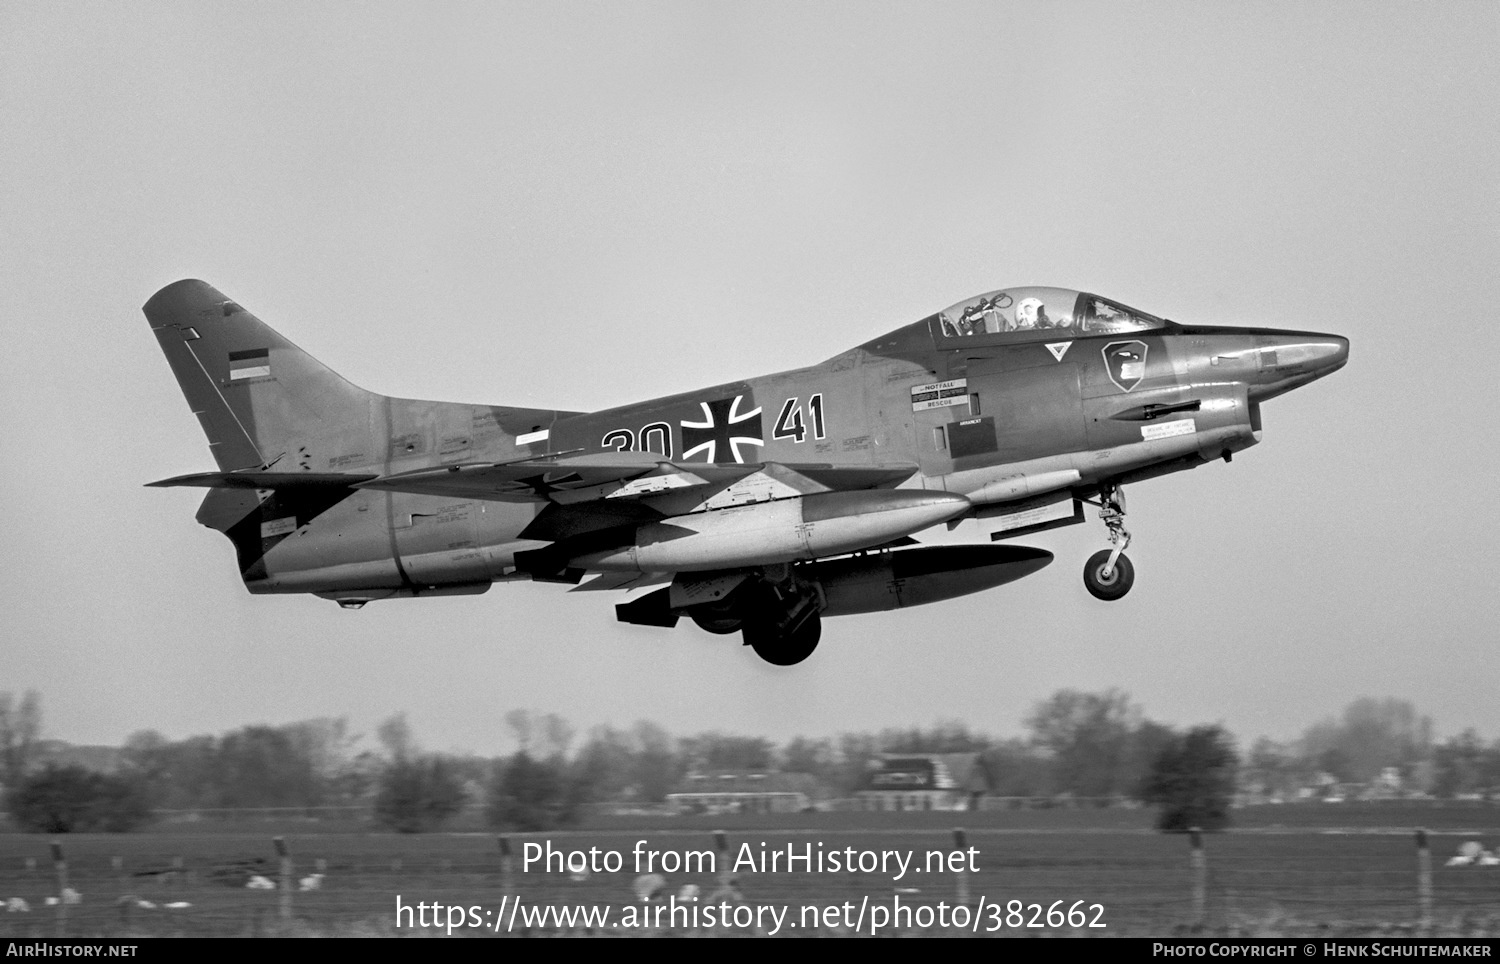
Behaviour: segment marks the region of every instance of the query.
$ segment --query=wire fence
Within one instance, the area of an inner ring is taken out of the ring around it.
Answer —
[[[615,917],[648,902],[718,894],[748,906],[821,907],[864,902],[977,907],[1005,933],[1048,931],[1048,909],[1098,908],[1094,934],[1165,935],[1198,932],[1252,934],[1500,933],[1500,834],[1244,832],[1200,836],[1111,831],[1081,832],[851,828],[846,830],[561,832],[543,835],[448,834],[415,836],[327,834],[272,838],[255,834],[78,836],[54,842],[33,836],[0,836],[0,936],[245,936],[296,933],[352,935],[420,932],[415,916],[398,918],[398,908],[424,904],[467,909],[462,933],[532,933],[549,927],[491,927],[495,912],[505,906],[609,908]]]

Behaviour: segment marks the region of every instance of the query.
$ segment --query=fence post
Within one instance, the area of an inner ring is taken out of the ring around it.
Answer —
[[[65,859],[61,843],[54,839],[50,844],[56,880],[57,892],[56,931],[58,937],[65,937],[67,933],[67,909],[68,905],[67,896],[69,889],[67,863]]]
[[[968,907],[970,900],[969,879],[967,865],[967,854],[956,873],[956,903],[960,906]],[[953,834],[955,849],[959,851],[965,851],[967,847],[966,834],[963,828],[954,828]]]
[[[1416,831],[1417,860],[1418,868],[1418,899],[1419,925],[1423,933],[1429,932],[1432,925],[1432,895],[1431,856],[1427,831],[1423,828]]]
[[[118,893],[116,901],[122,927],[129,927],[137,898],[130,887],[128,879],[123,869],[124,865],[123,857],[119,855],[111,856],[111,867],[115,875]]]
[[[502,896],[513,896],[512,883],[513,858],[509,842],[505,835],[497,835],[498,846],[501,856],[501,878]]]
[[[715,849],[717,887],[710,899],[723,899],[727,897],[737,901],[741,899],[741,895],[736,885],[729,853],[726,832],[717,829],[713,833]]]
[[[279,859],[280,885],[280,916],[283,921],[290,921],[292,914],[292,895],[293,875],[292,860],[284,837],[278,836],[273,839]]]
[[[1204,925],[1206,918],[1207,861],[1204,849],[1201,829],[1195,826],[1190,831],[1194,926],[1200,928]]]

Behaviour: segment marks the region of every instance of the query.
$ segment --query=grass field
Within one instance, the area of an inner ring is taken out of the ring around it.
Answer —
[[[591,830],[507,837],[513,852],[508,878],[493,833],[402,835],[327,831],[315,824],[167,829],[128,835],[62,836],[70,886],[82,894],[81,902],[66,908],[69,935],[395,934],[397,896],[410,905],[420,902],[498,910],[508,894],[530,906],[610,906],[616,917],[638,903],[633,893],[636,843],[660,852],[713,851],[713,829],[725,830],[732,860],[745,843],[755,855],[787,848],[912,853],[918,866],[928,851],[952,851],[954,823],[962,821],[978,869],[967,875],[968,903],[1000,904],[1002,913],[983,918],[1002,934],[1172,935],[1195,926],[1199,912],[1188,838],[1149,831],[1150,815],[1140,810],[978,812],[974,813],[818,814],[615,820]],[[1466,839],[1500,847],[1500,814],[1493,809],[1263,807],[1240,812],[1236,831],[1205,836],[1204,932],[1217,934],[1354,935],[1413,933],[1419,917],[1417,852],[1410,827],[1431,828],[1433,922],[1445,934],[1500,935],[1500,867],[1445,867],[1444,863]],[[781,867],[768,873],[741,868],[736,877],[746,905],[789,906],[794,921],[802,906],[860,903],[889,907],[897,897],[909,906],[955,902],[960,882],[954,873],[857,871],[809,872]],[[43,901],[59,890],[45,836],[0,834],[0,901],[19,896],[31,906],[31,913],[0,913],[0,936],[47,936],[58,932],[57,910]],[[251,870],[277,877],[274,833],[286,836],[298,878],[323,868],[321,889],[293,894],[291,924],[280,918],[282,893],[244,888]],[[522,867],[527,841],[569,850],[619,853],[620,870],[581,874]],[[1021,917],[1037,917],[1029,905],[1100,907],[1101,929],[1011,927],[1017,918],[1002,911],[1013,900],[1026,905]],[[670,892],[694,883],[707,895],[720,885],[716,874],[705,867],[664,872]],[[160,904],[187,901],[191,907],[168,912]],[[159,905],[144,909],[127,896]]]

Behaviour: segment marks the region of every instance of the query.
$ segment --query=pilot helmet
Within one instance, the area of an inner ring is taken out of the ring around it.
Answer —
[[[1016,311],[1018,328],[1031,329],[1037,327],[1038,314],[1044,305],[1039,298],[1030,297],[1020,300]]]

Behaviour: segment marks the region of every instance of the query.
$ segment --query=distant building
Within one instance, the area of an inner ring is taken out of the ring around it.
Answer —
[[[666,798],[668,803],[682,813],[785,813],[800,812],[810,808],[817,781],[812,776],[800,773],[755,773],[726,771],[690,773]]]
[[[878,766],[871,770],[864,785],[856,794],[867,810],[959,810],[978,809],[978,799],[990,792],[993,783],[978,753],[950,753],[946,754],[883,754],[878,759]]]

